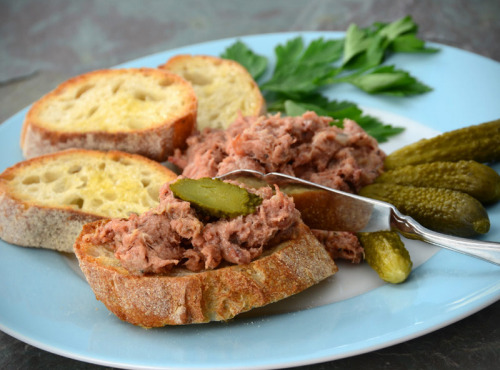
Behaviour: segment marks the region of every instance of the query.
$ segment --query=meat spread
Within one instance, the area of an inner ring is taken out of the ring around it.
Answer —
[[[349,261],[353,263],[360,263],[363,259],[363,255],[364,251],[357,237],[354,233],[345,231],[330,231],[313,229],[312,232],[315,236],[323,245],[332,259],[336,260],[341,259]]]
[[[283,234],[290,235],[300,218],[300,213],[296,210],[292,199],[277,189],[274,190],[268,187],[256,190],[248,189],[264,199],[254,213],[244,216],[239,216],[228,220],[222,219],[207,222],[200,217],[190,203],[174,197],[167,182],[160,190],[160,205],[142,215],[132,215],[127,219],[114,219],[101,226],[94,234],[85,236],[89,242],[109,245],[123,266],[133,273],[144,274],[169,272],[174,266],[182,266],[192,271],[199,271],[205,269],[213,269],[225,262],[236,264],[246,264],[259,257],[267,246],[277,243]]]
[[[279,172],[295,176],[327,186],[345,191],[356,192],[362,187],[372,182],[382,172],[385,155],[379,148],[376,140],[368,135],[358,124],[351,120],[344,120],[343,129],[331,124],[332,119],[319,116],[311,111],[299,117],[264,116],[256,117],[240,117],[225,131],[218,129],[209,129],[196,133],[188,139],[188,149],[184,152],[177,150],[169,160],[181,168],[184,176],[193,178],[217,176],[241,168],[257,170],[263,172]]]
[[[209,129],[196,133],[188,139],[188,149],[184,152],[177,150],[169,160],[181,168],[184,176],[195,178],[221,175],[230,171],[243,168],[257,170],[263,172],[279,172],[299,177],[323,185],[349,192],[358,192],[362,187],[371,183],[383,170],[384,152],[380,150],[375,139],[371,137],[355,122],[347,119],[343,121],[343,129],[332,124],[332,119],[319,116],[311,111],[299,117],[264,116],[256,117],[239,117],[227,130]],[[362,260],[363,249],[355,235],[351,233],[312,230],[334,259],[344,259],[357,264]]]

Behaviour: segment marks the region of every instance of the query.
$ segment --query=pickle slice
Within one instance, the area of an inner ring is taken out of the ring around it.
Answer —
[[[413,165],[409,165],[385,172],[376,179],[376,183],[390,183],[402,185],[409,185],[421,187],[432,187],[449,189],[463,192],[468,194],[485,204],[492,203],[500,200],[500,175],[494,170],[488,166],[474,161],[463,161],[454,162],[436,162]]]
[[[443,161],[473,160],[483,163],[496,161],[500,160],[500,119],[451,131],[445,133],[429,139],[423,139],[393,152],[387,156],[384,163],[387,170],[412,164],[416,164]]]
[[[465,237],[469,237],[487,233],[490,227],[490,222],[486,210],[479,201],[467,194],[461,192],[445,189],[417,187],[383,183],[379,184],[375,183],[361,189],[360,195],[391,203],[403,213],[412,217],[422,225],[432,230],[448,234]]]
[[[410,255],[399,236],[396,232],[388,231],[378,231],[380,232],[358,233],[358,238],[364,249],[365,260],[377,273],[382,280],[395,284],[404,282],[410,274],[413,264],[411,260]]]
[[[262,202],[262,198],[255,194],[249,192],[245,189],[233,184],[216,179],[208,178],[194,179],[184,178],[178,180],[170,185],[170,189],[176,197],[185,201],[190,202],[192,206],[207,215],[218,218],[232,218],[243,215],[254,213],[256,209]]]

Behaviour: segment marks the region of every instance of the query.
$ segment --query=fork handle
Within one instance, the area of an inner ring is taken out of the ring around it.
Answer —
[[[395,229],[403,234],[406,238],[419,240],[460,253],[487,261],[500,266],[500,243],[495,242],[481,241],[442,234],[428,229],[424,227],[410,217],[402,215],[399,211],[395,210],[391,216],[391,226]]]

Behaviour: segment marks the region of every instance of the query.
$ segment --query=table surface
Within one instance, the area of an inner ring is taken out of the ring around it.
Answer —
[[[350,23],[367,26],[377,21],[389,22],[410,14],[419,26],[419,36],[423,39],[457,47],[500,61],[500,21],[500,2],[496,0],[469,1],[465,0],[308,0],[197,1],[159,0],[131,1],[109,0],[105,1],[49,0],[1,0],[0,5],[0,123],[43,95],[68,78],[95,69],[104,68],[153,53],[201,42],[230,37],[270,32],[330,30],[345,31]],[[500,301],[456,323],[413,340],[373,352],[331,362],[300,367],[307,370],[332,369],[364,369],[369,364],[370,369],[496,369],[500,359],[500,333],[497,318],[500,314]],[[50,368],[55,369],[99,369],[104,367],[65,358],[33,347],[0,332],[0,369]]]

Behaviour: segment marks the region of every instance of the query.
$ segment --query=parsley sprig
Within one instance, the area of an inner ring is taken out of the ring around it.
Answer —
[[[269,63],[266,57],[256,54],[239,40],[225,50],[221,57],[235,60],[247,68],[257,82],[266,99],[269,111],[283,112],[288,115],[299,115],[310,109],[321,115],[334,117],[334,124],[341,126],[343,117],[353,119],[381,143],[404,129],[385,124],[376,118],[364,114],[355,103],[347,101],[330,100],[321,93],[324,87],[342,83],[349,83],[370,94],[379,94],[405,97],[420,94],[433,90],[408,72],[386,63],[393,54],[401,52],[432,53],[439,50],[427,47],[424,41],[417,37],[418,27],[409,15],[390,23],[376,23],[366,28],[361,28],[354,24],[349,26],[344,39],[326,40],[320,37],[306,45],[301,37],[297,37],[275,47],[276,63],[269,78],[264,78],[269,68]]]

